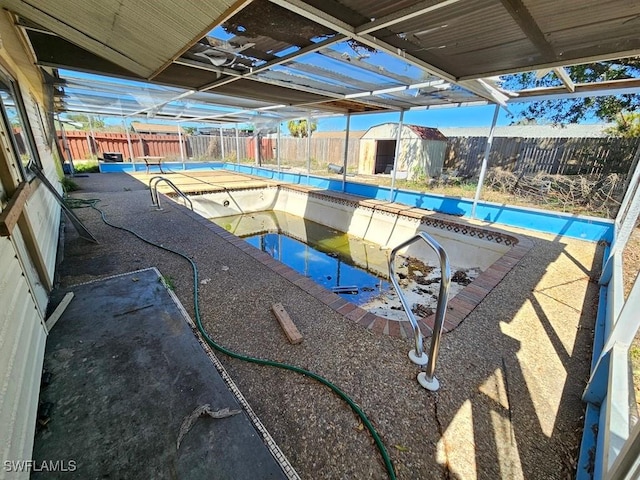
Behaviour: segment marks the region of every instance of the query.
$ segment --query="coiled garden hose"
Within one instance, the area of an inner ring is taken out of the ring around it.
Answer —
[[[127,228],[113,224],[108,221],[104,212],[96,206],[100,199],[82,199],[66,197],[65,201],[70,208],[84,208],[89,207],[99,212],[102,220],[105,224],[113,228],[128,232],[145,243],[179,256],[188,261],[193,273],[193,292],[195,319],[198,330],[209,346],[215,350],[233,358],[260,365],[269,366],[295,372],[313,379],[326,386],[346,402],[370,433],[379,451],[390,479],[395,480],[396,476],[390,457],[378,433],[362,409],[343,391],[337,386],[325,378],[315,373],[294,365],[243,355],[232,351],[216,343],[205,330],[201,320],[198,297],[199,292],[198,269],[196,263],[187,255],[171,248],[161,245],[145,238],[134,231]]]

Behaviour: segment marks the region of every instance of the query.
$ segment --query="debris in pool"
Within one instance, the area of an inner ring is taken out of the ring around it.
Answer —
[[[371,287],[363,287],[362,286],[361,291],[366,292],[370,292],[375,291],[375,288]]]
[[[337,287],[332,287],[332,291],[335,293],[352,294],[358,294],[358,287],[356,286],[335,286]]]
[[[420,317],[427,317],[434,313],[434,310],[422,304],[413,304],[412,309],[413,313]]]
[[[330,252],[326,254],[329,255],[327,256],[334,258],[338,257],[338,254],[334,252]]]
[[[457,270],[453,275],[451,279],[451,281],[465,286],[469,284],[472,280],[465,272],[461,270]]]
[[[439,266],[432,266],[418,259],[409,258],[402,258],[402,263],[398,262],[398,272],[407,277],[398,281],[400,284],[409,304],[414,306],[414,312],[417,305],[422,305],[426,310],[420,309],[416,316],[427,316],[435,311],[439,297],[439,289],[441,281],[441,274]],[[402,307],[400,300],[394,290],[381,291],[360,307],[370,312],[386,318],[402,321],[407,321],[406,315]],[[462,268],[454,266],[450,267],[452,272],[462,271],[471,282],[482,272],[478,267]],[[466,284],[452,282],[449,291],[449,300],[464,288]],[[462,279],[462,273],[455,277]]]

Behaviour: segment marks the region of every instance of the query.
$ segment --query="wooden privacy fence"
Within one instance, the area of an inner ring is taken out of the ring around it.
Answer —
[[[240,160],[248,159],[255,160],[255,137],[240,137],[237,142],[235,137],[222,137],[215,135],[188,136],[188,142],[194,159],[199,160],[224,159],[232,162],[236,160],[238,150]],[[321,163],[331,163],[342,164],[344,153],[344,138],[316,138],[312,137],[309,143],[310,149],[310,156],[315,166]],[[282,165],[297,166],[306,166],[307,158],[307,138],[281,137],[280,142],[280,157]],[[276,138],[260,138],[260,161],[269,164],[275,164],[277,159]],[[359,139],[350,139],[348,153],[348,168],[357,168],[359,151]]]
[[[518,138],[496,137],[493,141],[487,167],[500,167],[506,170],[519,173],[533,173],[542,172],[550,174],[573,175],[606,175],[610,173],[628,174],[635,152],[640,144],[640,139],[608,138]],[[456,169],[460,176],[474,177],[479,174],[487,142],[487,137],[457,137],[448,139],[448,145],[445,161],[445,169]]]
[[[640,144],[640,139],[606,138],[521,138],[495,137],[493,142],[488,163],[488,167],[500,167],[516,173],[543,173],[569,175],[606,175],[610,173],[628,173],[634,155]],[[233,162],[237,159],[255,161],[256,151],[256,137],[205,135],[183,135],[184,158],[202,161],[213,160],[223,160]],[[306,138],[281,137],[280,142],[280,157],[282,165],[307,167],[307,149],[310,148],[310,155],[313,169],[324,169],[328,163],[343,164],[344,138],[312,138],[308,143]],[[126,160],[131,156],[126,133],[97,132],[72,131],[66,132],[67,142],[73,159],[84,159],[107,152],[120,152]],[[450,137],[447,142],[444,168],[457,170],[460,176],[473,177],[479,173],[487,141],[487,137]],[[170,159],[181,159],[179,136],[175,135],[130,134],[131,148],[134,157],[149,156],[160,156]],[[276,138],[259,138],[259,164],[276,164]],[[360,147],[360,139],[350,139],[347,154],[347,170],[357,171]],[[62,151],[66,153],[60,132],[58,138]]]
[[[196,135],[187,137],[187,141],[194,160],[204,161],[209,160],[219,160],[223,159],[230,162],[235,162],[238,157],[240,160],[249,159],[255,160],[256,152],[256,142],[255,137],[244,137],[209,135]],[[260,138],[260,147],[259,156],[261,160],[265,161],[272,160],[275,156],[275,150],[276,140],[269,138]]]
[[[342,165],[344,157],[344,138],[313,138],[313,135],[309,143],[310,157],[313,165],[317,167],[327,163]],[[291,165],[306,165],[307,159],[307,139],[286,137],[281,139],[280,150],[281,162]],[[360,143],[359,139],[349,139],[347,158],[347,169],[357,169]]]
[[[181,158],[179,136],[172,135],[130,134],[128,139],[125,133],[94,132],[93,135],[84,131],[71,131],[65,132],[70,154],[74,160],[91,158],[95,156],[102,158],[102,154],[106,152],[122,153],[124,159],[130,158],[129,139],[131,143],[131,150],[134,157],[149,156],[160,156],[172,159]],[[67,154],[61,132],[58,130],[58,140],[61,150]],[[188,141],[183,141],[185,158],[191,156]]]

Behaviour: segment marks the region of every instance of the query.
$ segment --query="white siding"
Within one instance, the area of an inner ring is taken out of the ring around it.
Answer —
[[[53,284],[53,279],[55,267],[61,209],[53,195],[48,191],[44,185],[40,185],[27,202],[26,211],[47,269],[50,283]],[[33,97],[23,92],[22,96],[35,143],[43,164],[43,169],[50,182],[58,188],[59,193],[62,192],[51,153],[50,147],[47,143],[47,132],[43,132],[44,123]],[[46,304],[40,306],[46,308]]]
[[[44,185],[40,185],[29,199],[25,208],[47,269],[50,283],[53,284],[53,278],[56,260],[59,228],[61,209],[54,197],[46,188]]]
[[[43,360],[46,335],[41,318],[30,290],[13,244],[7,237],[0,237],[0,297],[0,374],[0,457],[4,460],[31,459],[38,401],[40,377]],[[0,469],[0,478],[21,478]],[[28,474],[24,474],[23,478],[28,478]]]
[[[17,252],[22,274],[26,280],[31,294],[42,317],[45,314],[48,301],[48,291],[41,281],[37,271],[30,259],[26,245],[20,229],[16,226],[12,233],[11,240],[15,251]]]
[[[9,238],[0,236],[0,460],[31,460],[38,407],[40,381],[47,334],[43,316],[46,310],[49,293],[38,275],[24,239],[27,234],[17,225]],[[32,193],[25,206],[24,211],[50,283],[53,283],[56,259],[60,213],[60,207],[44,186],[40,185]],[[35,144],[46,175],[54,185],[59,185],[56,169],[41,119],[33,97],[22,83],[21,92]],[[28,472],[20,473],[8,472],[0,465],[0,478],[28,478]],[[34,186],[40,182],[34,181]]]

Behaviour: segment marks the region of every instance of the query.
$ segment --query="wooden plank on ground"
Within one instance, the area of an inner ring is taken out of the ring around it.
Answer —
[[[52,328],[62,315],[73,298],[75,294],[72,292],[68,292],[54,311],[49,317],[46,322],[47,331],[51,331]]]
[[[277,303],[272,305],[272,310],[276,317],[289,340],[290,344],[298,344],[302,342],[303,338],[301,334],[286,311],[281,303]]]

